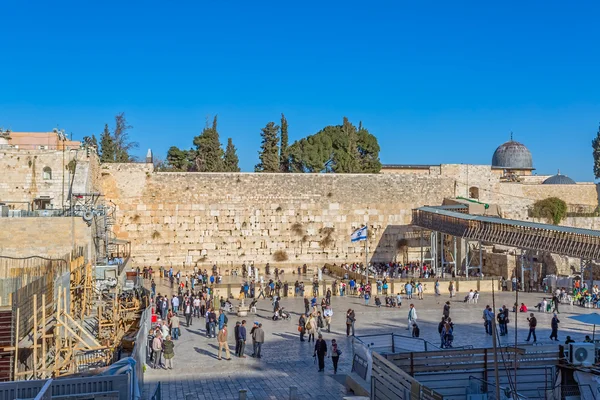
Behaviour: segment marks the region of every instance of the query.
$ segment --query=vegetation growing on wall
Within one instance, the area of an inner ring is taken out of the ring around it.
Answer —
[[[299,236],[303,236],[304,232],[304,228],[302,224],[297,222],[293,224],[292,223],[291,230],[295,235]]]
[[[594,169],[594,174],[596,179],[600,179],[600,125],[596,136],[592,141],[593,152],[594,166],[593,171]]]
[[[323,248],[327,248],[331,246],[334,242],[334,240],[332,236],[335,230],[333,227],[325,227],[320,229],[319,233],[323,236],[320,242],[320,246]]]
[[[277,262],[283,262],[288,260],[288,256],[286,252],[283,250],[279,250],[273,253],[273,260]]]
[[[554,225],[558,225],[567,214],[567,206],[566,202],[559,198],[555,197],[552,197],[536,201],[533,205],[531,214],[533,218],[545,219],[554,224]]]

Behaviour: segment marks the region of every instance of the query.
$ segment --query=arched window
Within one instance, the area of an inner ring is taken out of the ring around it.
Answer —
[[[46,180],[51,180],[52,178],[52,171],[50,167],[45,167],[43,170],[43,179]]]
[[[475,199],[479,199],[479,188],[477,187],[470,187],[469,190],[469,197]]]

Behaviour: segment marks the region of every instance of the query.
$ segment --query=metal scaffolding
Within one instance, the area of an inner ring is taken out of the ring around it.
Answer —
[[[413,210],[412,224],[417,226],[468,240],[472,240],[499,244],[527,250],[557,254],[587,260],[600,260],[600,231],[567,227],[505,219],[465,214],[433,207],[422,207]]]

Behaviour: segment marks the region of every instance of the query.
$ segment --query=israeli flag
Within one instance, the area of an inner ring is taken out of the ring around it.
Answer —
[[[365,226],[358,229],[354,232],[351,235],[351,242],[355,242],[360,241],[367,240],[367,226]]]

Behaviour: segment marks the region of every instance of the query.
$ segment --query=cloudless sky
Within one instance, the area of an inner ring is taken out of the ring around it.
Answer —
[[[490,164],[495,147],[508,140],[511,133],[531,150],[538,174],[554,174],[557,169],[579,181],[593,181],[591,143],[600,123],[600,1],[510,1],[506,2],[450,1],[188,1],[22,1],[0,1],[0,126],[17,131],[48,131],[57,126],[79,139],[94,132],[98,137],[105,123],[113,124],[113,116],[122,110],[133,127],[131,138],[141,144],[135,155],[144,156],[149,147],[162,159],[171,145],[188,148],[204,126],[207,116],[218,114],[222,144],[231,136],[238,150],[242,170],[250,172],[258,161],[259,131],[269,120],[278,122],[282,111],[287,116],[292,141],[342,121],[344,115],[368,128],[379,140],[381,162],[421,164],[457,163]]]

